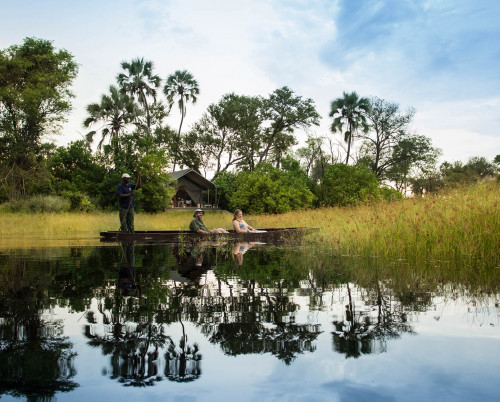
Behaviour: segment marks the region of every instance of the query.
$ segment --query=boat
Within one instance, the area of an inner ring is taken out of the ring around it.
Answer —
[[[219,234],[214,233],[206,234],[201,234],[187,230],[140,231],[136,231],[133,233],[127,233],[116,231],[108,231],[100,232],[101,242],[129,242],[152,243],[176,243],[208,241],[232,241],[276,243],[288,241],[292,242],[300,239],[305,235],[312,233],[319,230],[319,228],[299,227],[291,227],[289,228],[270,228],[260,229],[256,232],[237,233],[233,230],[229,230],[229,233]]]

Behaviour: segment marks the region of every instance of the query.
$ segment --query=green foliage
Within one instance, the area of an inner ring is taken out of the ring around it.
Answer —
[[[166,167],[168,163],[163,150],[157,150],[144,155],[139,162],[138,168],[142,176],[142,182],[140,202],[141,207],[146,211],[151,212],[162,211],[170,207],[171,200],[175,193],[174,182],[166,171]]]
[[[219,174],[212,182],[217,186],[218,196],[218,202],[219,208],[227,210],[231,208],[230,204],[232,195],[236,189],[236,174],[225,170],[222,170]]]
[[[440,166],[440,171],[445,184],[445,186],[452,187],[462,184],[468,184],[476,182],[482,178],[493,177],[498,170],[494,163],[490,163],[485,157],[471,157],[468,162],[464,164],[459,161],[452,163],[445,162]]]
[[[79,192],[61,191],[61,196],[69,201],[70,205],[69,209],[73,211],[90,212],[94,211],[95,207],[90,201],[86,195]]]
[[[59,195],[63,192],[80,193],[95,197],[99,195],[97,184],[102,182],[106,173],[106,169],[96,156],[93,155],[88,143],[81,140],[71,143],[66,147],[61,147],[57,148],[53,155],[49,157],[47,163],[52,175],[52,181],[54,189]]]
[[[399,191],[396,190],[392,188],[384,187],[380,187],[379,189],[379,193],[381,198],[387,201],[393,201],[402,200],[403,198],[403,194]]]
[[[153,75],[153,64],[150,60],[145,62],[143,58],[135,58],[130,63],[126,62],[122,62],[122,67],[127,73],[121,73],[116,77],[123,93],[136,97],[139,104],[144,107],[146,115],[146,125],[149,134],[151,130],[151,115],[150,106],[148,103],[148,97],[153,97],[153,103],[156,103],[156,88],[159,88],[161,83],[161,78],[157,75]]]
[[[51,42],[46,40],[31,38],[25,38],[23,44],[12,46],[0,52],[0,163],[12,166],[16,166],[25,171],[29,170],[35,157],[39,156],[41,139],[44,134],[57,132],[65,114],[71,109],[70,99],[73,95],[69,87],[76,76],[78,68],[71,54],[64,50],[56,51]]]
[[[321,204],[329,206],[334,206],[356,205],[372,197],[379,197],[379,191],[378,182],[374,173],[369,171],[364,165],[355,165],[351,166],[343,164],[334,164],[328,166],[325,171],[322,184],[319,188],[319,192],[317,195]]]
[[[331,102],[329,116],[333,118],[331,129],[332,133],[339,132],[344,135],[344,139],[348,146],[347,150],[346,165],[349,161],[351,145],[357,131],[361,128],[361,131],[366,133],[368,130],[368,125],[366,121],[366,115],[370,108],[370,103],[368,98],[360,98],[356,92],[347,93],[345,91],[342,98],[338,98]],[[345,126],[346,131],[342,132]]]
[[[320,117],[315,108],[314,101],[309,98],[304,100],[301,96],[296,96],[291,89],[285,86],[281,88],[277,89],[266,98],[261,100],[261,114],[264,120],[268,122],[269,126],[263,128],[263,149],[259,151],[259,162],[276,162],[276,166],[279,167],[281,158],[289,150],[291,146],[296,144],[296,140],[293,134],[297,128],[301,128],[305,129],[313,125],[319,125]]]
[[[101,139],[98,144],[98,149],[101,149],[105,140],[109,137],[112,145],[118,153],[120,143],[119,139],[130,125],[141,126],[140,118],[143,112],[130,96],[120,91],[117,87],[111,85],[109,88],[109,94],[103,94],[99,103],[92,103],[87,105],[86,109],[88,116],[83,123],[84,127],[88,128],[99,123],[104,124],[100,129],[88,132],[86,136],[87,141],[91,143],[97,131],[101,131]]]
[[[35,194],[43,195],[51,193],[51,179],[50,172],[43,160],[39,161],[32,155],[30,155],[29,168],[25,169],[17,165],[10,166],[6,165],[0,165],[0,202],[17,200]]]
[[[13,212],[29,212],[33,213],[50,212],[66,212],[70,210],[70,202],[66,199],[62,197],[50,195],[41,195],[28,198],[10,201],[5,204],[5,210]]]
[[[239,173],[236,179],[236,189],[231,198],[231,205],[232,209],[238,208],[250,213],[283,213],[294,210],[311,206],[315,197],[308,188],[305,182],[293,174],[274,168],[268,164],[262,164],[254,172],[243,172]]]

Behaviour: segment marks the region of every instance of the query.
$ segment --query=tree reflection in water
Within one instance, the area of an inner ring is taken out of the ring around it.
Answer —
[[[334,349],[340,353],[345,354],[346,358],[352,357],[357,358],[363,354],[380,353],[386,352],[386,340],[399,338],[402,333],[407,333],[414,334],[413,328],[407,321],[407,316],[402,305],[383,293],[379,281],[377,281],[375,287],[369,293],[372,298],[370,305],[376,304],[376,315],[373,314],[373,309],[368,306],[365,310],[357,311],[353,299],[351,285],[346,284],[348,302],[345,306],[345,314],[343,320],[335,320],[333,323],[335,330],[333,333],[333,341]],[[373,295],[375,299],[375,303],[373,303]]]
[[[281,252],[273,256],[267,253],[261,256],[257,254],[247,258],[242,270],[238,270],[241,291],[235,294],[227,279],[234,275],[229,268],[228,273],[219,267],[220,272],[226,273],[219,280],[217,299],[221,302],[211,306],[211,312],[217,319],[204,323],[200,323],[202,333],[207,337],[211,343],[219,344],[223,352],[228,355],[271,353],[288,365],[292,363],[298,355],[307,352],[312,352],[316,349],[313,343],[321,332],[320,325],[302,324],[295,324],[295,312],[299,309],[297,305],[288,294],[288,289],[282,285],[281,279],[285,276],[290,284],[296,285],[302,278],[300,272],[291,270],[281,264]],[[223,281],[229,290],[229,296],[223,295],[222,286]],[[247,280],[244,275],[254,277]],[[236,262],[237,267],[243,265]]]
[[[178,346],[166,332],[166,325],[172,322],[161,322],[162,315],[158,308],[157,297],[151,297],[143,297],[143,289],[136,279],[134,243],[122,243],[121,247],[122,253],[119,271],[118,283],[114,291],[114,297],[97,303],[98,318],[94,312],[87,313],[88,324],[84,334],[90,339],[89,344],[102,349],[104,355],[111,355],[111,378],[117,380],[124,385],[137,387],[150,386],[163,379],[161,365],[165,364],[164,374],[168,379],[179,382],[195,380],[201,373],[200,363],[201,357],[198,345],[187,346],[187,338],[180,314],[177,318],[182,328],[182,337]],[[161,293],[171,293],[172,289],[166,284]],[[161,358],[162,350],[165,350],[165,363]],[[180,288],[177,291],[174,280],[174,298],[176,291],[182,293]],[[144,293],[154,296],[147,288]]]
[[[44,292],[51,278],[40,275],[34,275],[28,270],[26,261],[13,259],[6,264],[1,264],[4,283],[1,294],[0,303],[0,395],[7,394],[17,397],[25,397],[31,400],[49,399],[59,392],[69,392],[79,385],[70,379],[75,376],[74,359],[76,353],[72,352],[72,344],[67,337],[62,336],[63,330],[63,320],[51,320],[49,307]]]

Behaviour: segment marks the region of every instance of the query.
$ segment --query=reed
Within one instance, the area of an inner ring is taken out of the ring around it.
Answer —
[[[308,241],[334,251],[340,255],[402,259],[412,263],[420,263],[430,261],[440,264],[451,260],[455,263],[494,267],[500,267],[500,186],[495,182],[482,182],[472,187],[457,189],[440,195],[408,199],[394,202],[343,208],[328,208],[288,213],[283,215],[245,217],[253,226],[262,227],[289,226],[313,226],[321,228],[318,233],[309,237]]]
[[[320,231],[307,237],[306,241],[337,255],[375,257],[394,260],[401,259],[409,263],[421,263],[445,264],[449,261],[476,267],[500,267],[500,204],[500,185],[496,182],[483,182],[471,187],[457,189],[443,194],[360,206],[296,211],[280,215],[244,216],[253,227],[290,227],[295,226],[320,227]],[[100,231],[119,230],[118,212],[94,212],[90,213],[39,213],[35,214],[17,213],[0,213],[0,237],[32,237],[49,236],[97,237]],[[187,229],[192,216],[193,210],[172,210],[156,214],[136,213],[135,225],[137,230]],[[203,219],[207,227],[231,227],[231,213],[224,211],[207,211]]]
[[[99,236],[100,231],[119,230],[120,223],[117,212],[96,212],[88,213],[69,212],[65,213],[0,213],[0,237],[15,236],[65,235],[91,233]],[[156,214],[140,213],[135,213],[135,230],[144,230],[187,229],[192,218],[193,210],[171,210],[166,212]],[[230,228],[232,214],[226,211],[207,211],[203,219],[208,227],[220,226]]]

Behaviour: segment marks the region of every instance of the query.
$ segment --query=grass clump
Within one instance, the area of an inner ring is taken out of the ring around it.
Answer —
[[[6,212],[16,212],[45,213],[54,213],[65,212],[70,209],[70,201],[62,197],[51,195],[38,195],[40,196],[35,196],[25,199],[21,199],[9,202],[2,205],[2,210]]]
[[[247,217],[251,224],[258,227],[295,226],[315,226],[320,228],[319,234],[310,237],[310,241],[331,249],[342,255],[374,256],[418,262],[433,260],[445,261],[452,259],[463,263],[496,267],[500,266],[499,248],[500,250],[500,186],[495,181],[479,183],[471,187],[457,189],[443,194],[354,207],[328,208],[277,215]]]

